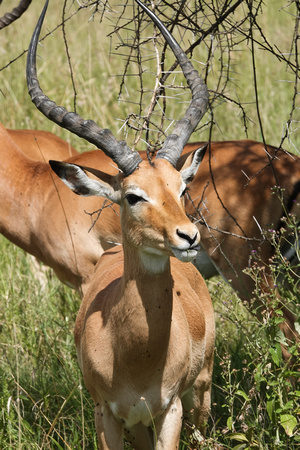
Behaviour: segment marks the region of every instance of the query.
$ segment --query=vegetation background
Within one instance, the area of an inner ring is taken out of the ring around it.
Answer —
[[[80,301],[79,295],[62,285],[49,270],[37,271],[30,257],[0,236],[0,449],[97,449],[93,418],[93,404],[84,387],[77,362],[73,340],[73,328]],[[134,144],[140,137],[140,131],[148,112],[157,73],[156,50],[151,39],[153,26],[140,30],[136,22],[131,21],[136,9],[131,2],[120,4],[116,0],[110,3],[51,0],[43,32],[51,31],[39,49],[38,72],[42,87],[49,97],[69,109],[76,107],[82,116],[93,120]],[[299,1],[268,0],[264,2],[244,0],[234,12],[234,22],[240,26],[235,29],[228,21],[226,34],[220,26],[218,33],[207,36],[203,44],[196,47],[192,55],[194,63],[205,77],[211,94],[211,108],[193,140],[215,139],[224,140],[251,138],[265,141],[278,147],[281,143],[288,150],[298,154],[300,148],[299,117],[297,46],[295,23],[299,10]],[[299,415],[300,387],[290,382],[291,372],[281,359],[280,346],[282,336],[278,333],[275,320],[267,316],[264,323],[259,323],[224,282],[217,277],[208,282],[216,313],[217,331],[212,410],[206,441],[195,443],[193,448],[276,449],[297,449],[300,441]],[[28,128],[49,130],[67,140],[80,151],[87,151],[91,146],[57,127],[38,112],[30,101],[25,82],[26,49],[42,6],[42,2],[34,1],[23,17],[0,33],[0,82],[1,122],[8,128]],[[168,87],[165,126],[171,126],[174,118],[181,116],[186,101],[180,71],[172,74],[172,89]],[[234,3],[214,0],[201,2],[184,1],[186,12],[198,6],[197,20],[205,29],[215,18],[214,11],[223,11]],[[186,19],[175,33],[185,48],[196,41]],[[159,144],[161,118],[159,111],[155,113],[148,140]],[[283,292],[300,311],[297,282],[293,281],[293,288]],[[250,40],[248,11],[255,7],[257,22],[252,30],[255,41]],[[69,56],[68,60],[61,24],[64,6],[67,20],[65,27]],[[13,7],[5,0],[0,7],[0,16]],[[125,78],[124,71],[130,52],[137,48],[139,52],[130,58]],[[180,449],[190,448],[183,431]],[[174,57],[166,53],[165,68],[172,65]],[[142,35],[139,45],[133,45],[137,30]],[[182,2],[174,1],[171,6],[176,10],[182,7]],[[169,11],[167,1],[160,3],[162,11]],[[70,74],[70,61],[75,85],[75,91]],[[166,19],[172,21],[173,15],[166,12]],[[272,51],[266,50],[266,42],[270,43]],[[253,54],[257,70],[253,71]],[[257,84],[257,96],[255,90],[255,76]]]

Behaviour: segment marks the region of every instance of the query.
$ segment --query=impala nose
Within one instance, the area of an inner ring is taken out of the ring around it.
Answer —
[[[176,232],[178,236],[182,239],[187,240],[190,245],[190,247],[192,247],[196,240],[198,236],[198,232],[196,232],[194,236],[191,236],[183,232],[178,229],[177,228]]]

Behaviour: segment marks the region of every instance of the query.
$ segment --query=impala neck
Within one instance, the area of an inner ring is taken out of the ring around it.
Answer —
[[[135,303],[135,308],[140,308],[146,310],[146,312],[152,312],[151,317],[156,316],[155,325],[158,325],[158,321],[164,316],[164,321],[169,317],[171,317],[173,304],[173,280],[170,268],[170,257],[156,254],[147,253],[137,249],[126,242],[123,244],[124,252],[124,262],[123,285],[124,290],[129,292],[137,290],[134,294],[132,301]],[[126,302],[129,302],[127,297]]]
[[[142,251],[138,252],[140,266],[140,270],[146,274],[150,277],[157,276],[161,274],[165,276],[167,271],[169,274],[170,268],[170,261],[169,257],[163,256],[153,253]]]
[[[158,251],[152,250],[146,250],[138,248],[128,242],[124,234],[122,238],[123,243],[124,257],[124,277],[129,280],[132,279],[144,278],[149,280],[162,278],[171,277],[170,266],[170,257],[166,255],[161,255]]]
[[[135,369],[136,359],[136,351],[138,347],[138,369],[150,367],[159,367],[165,359],[168,352],[170,337],[170,330],[172,322],[173,302],[173,280],[171,276],[169,257],[160,258],[156,255],[145,255],[134,248],[124,244],[124,269],[122,281],[122,295],[115,311],[114,329],[118,337],[118,347],[122,342],[122,357],[126,362],[127,366]],[[156,262],[163,270],[159,272],[149,270]]]

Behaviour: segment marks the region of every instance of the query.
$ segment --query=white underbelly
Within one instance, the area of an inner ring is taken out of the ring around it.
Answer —
[[[151,398],[151,393],[146,393],[144,397],[142,395],[130,404],[125,406],[123,402],[110,402],[109,405],[112,412],[116,419],[124,422],[124,426],[129,428],[139,423],[141,423],[147,427],[151,425],[154,419],[157,415],[162,413],[169,405],[171,398],[166,396],[161,395],[158,403],[156,398],[154,403]]]

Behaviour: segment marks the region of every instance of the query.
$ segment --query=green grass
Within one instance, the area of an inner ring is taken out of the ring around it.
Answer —
[[[74,323],[80,302],[79,296],[60,283],[49,270],[46,274],[46,286],[42,286],[28,256],[1,237],[0,278],[0,449],[97,449],[93,420],[93,406],[90,396],[85,390],[76,358],[73,336]],[[267,318],[262,325],[252,316],[241,302],[218,277],[208,283],[215,307],[217,327],[216,351],[213,384],[212,413],[208,426],[207,441],[198,448],[213,449],[220,445],[237,450],[248,449],[295,449],[299,443],[299,400],[299,388],[292,388],[290,382],[291,374],[281,359],[278,346],[282,336],[277,334],[276,319]],[[131,113],[139,114],[137,91],[137,64],[133,64],[123,92],[122,101],[118,101],[119,84],[126,58],[117,56],[115,49],[120,42],[116,37],[107,38],[117,15],[108,14],[103,25],[97,20],[89,21],[90,11],[82,11],[67,23],[67,33],[77,92],[77,107],[82,116],[92,118],[103,127],[108,127],[120,137],[128,134],[129,143],[134,140],[134,134],[127,129],[119,131],[126,116]],[[279,144],[290,113],[293,93],[293,78],[286,65],[256,46],[259,103],[266,142]],[[45,119],[33,106],[28,96],[25,80],[25,54],[0,73],[1,122],[9,128],[35,128],[49,130],[68,140],[81,151],[91,147]],[[61,32],[56,30],[39,50],[38,68],[41,84],[47,94],[68,108],[73,109],[73,92]],[[262,139],[254,102],[253,76],[249,43],[243,42],[232,54],[231,79],[225,93],[243,103],[251,120],[248,124],[249,138]],[[282,0],[268,0],[259,21],[272,45],[276,44],[285,52],[289,51],[293,32],[291,11],[295,13],[294,6],[287,8]],[[41,2],[34,2],[20,21],[0,33],[0,68],[27,49],[33,27],[41,7]],[[213,129],[213,139],[245,139],[240,110],[233,103],[227,102],[214,107],[214,117],[217,124]],[[46,26],[51,30],[60,21],[62,0],[51,0]],[[300,136],[294,121],[289,143],[285,140],[284,147],[295,152],[300,148]],[[208,86],[213,91],[216,87],[220,67],[216,51],[216,57],[208,75]],[[144,62],[146,88],[152,89],[155,63],[151,60]],[[171,99],[168,102],[168,115],[173,118],[182,115],[182,103]],[[300,303],[296,285],[294,290],[284,293],[296,304]],[[195,61],[204,59],[205,48],[195,50],[193,56]],[[192,140],[205,139],[208,135],[208,129],[193,135]],[[135,32],[128,30],[120,34],[124,40],[133,36]],[[187,449],[185,434],[182,433],[181,450]],[[143,56],[152,49],[150,44],[143,48]],[[147,108],[148,96],[144,97],[144,112]],[[176,75],[175,84],[180,84],[180,76]],[[237,18],[243,14],[240,7]]]
[[[29,257],[1,237],[2,257],[0,271],[0,381],[0,448],[18,449],[22,448],[51,449],[55,448],[72,449],[97,449],[93,420],[93,403],[83,384],[76,358],[72,332],[80,300],[77,294],[60,284],[50,271],[46,271],[47,285],[42,287]],[[290,372],[283,364],[278,353],[275,326],[270,318],[263,326],[251,315],[236,296],[217,277],[208,283],[213,299],[216,316],[216,329],[217,333],[212,402],[212,411],[208,426],[206,443],[198,448],[213,449],[217,442],[228,448],[234,448],[240,441],[247,446],[236,448],[295,449],[299,440],[299,429],[294,422],[299,414],[300,392],[292,389],[289,380]],[[284,414],[288,415],[290,427],[286,433],[281,423]],[[181,450],[188,449],[184,432],[181,441]],[[275,353],[269,352],[273,347]]]

